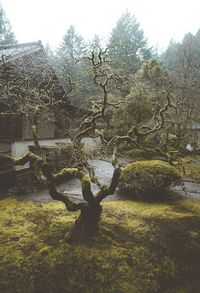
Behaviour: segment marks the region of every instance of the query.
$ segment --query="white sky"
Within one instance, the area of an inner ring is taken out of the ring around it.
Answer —
[[[48,43],[53,47],[57,47],[61,41],[63,36],[72,23],[78,32],[86,41],[93,38],[94,34],[97,34],[104,38],[108,37],[109,34],[121,15],[127,8],[136,18],[149,41],[150,46],[157,46],[161,49],[167,46],[171,38],[181,40],[185,33],[190,32],[195,34],[200,27],[200,0],[97,0],[19,0],[1,0],[5,12],[12,25],[13,30],[19,42],[30,42],[40,40],[45,44]]]

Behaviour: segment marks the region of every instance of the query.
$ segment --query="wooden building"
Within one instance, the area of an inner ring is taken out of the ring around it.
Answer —
[[[59,105],[59,111],[53,107],[44,107],[44,113],[41,112],[37,119],[38,134],[41,146],[56,146],[57,143],[69,141],[70,126],[77,127],[76,122],[77,118],[84,114],[83,112],[73,106],[67,94],[67,90],[63,85],[58,75],[52,66],[44,49],[41,42],[0,46],[0,153],[17,157],[23,155],[33,144],[31,129],[31,119],[35,106],[37,103],[36,99],[45,105],[45,103],[54,104],[58,101],[63,101]],[[0,189],[12,182],[13,169],[9,166],[4,166],[0,165]],[[18,171],[29,167],[29,165],[16,168]]]

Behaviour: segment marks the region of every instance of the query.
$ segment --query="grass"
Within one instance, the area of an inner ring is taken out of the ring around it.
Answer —
[[[136,201],[112,201],[103,203],[103,212],[99,231],[95,236],[79,235],[70,238],[70,232],[78,213],[67,212],[63,204],[58,202],[36,203],[29,201],[20,201],[14,198],[9,198],[0,200],[0,293],[79,293],[107,293],[116,292],[137,293],[154,292],[187,293],[200,291],[200,201],[179,200],[162,203],[147,203]]]

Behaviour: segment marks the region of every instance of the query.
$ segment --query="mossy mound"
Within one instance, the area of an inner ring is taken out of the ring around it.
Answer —
[[[180,292],[199,292],[200,284],[199,278],[200,272],[200,202],[196,201],[183,200],[167,203],[151,203],[127,201],[103,202],[103,212],[98,233],[92,237],[79,234],[71,238],[69,234],[79,213],[68,213],[63,204],[58,202],[51,202],[43,204],[26,201],[19,201],[13,198],[0,200],[0,293],[91,293],[95,292],[102,293],[124,292],[128,293],[167,292],[173,293]]]
[[[176,169],[169,164],[165,162],[158,160],[151,160],[147,161],[139,161],[129,164],[123,169],[120,180],[119,186],[122,191],[127,191],[133,194],[133,195],[137,195],[145,197],[157,197],[169,188],[172,183],[177,181],[180,179],[180,175]]]

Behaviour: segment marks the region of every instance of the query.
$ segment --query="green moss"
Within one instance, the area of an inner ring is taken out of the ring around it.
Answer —
[[[84,188],[88,188],[89,185],[90,187],[90,180],[89,176],[85,175],[84,175],[81,180],[82,186]]]
[[[134,195],[137,194],[144,196],[144,197],[155,196],[168,189],[172,183],[180,179],[180,175],[176,169],[167,163],[159,160],[150,160],[148,161],[140,161],[129,164],[123,169],[120,180],[119,187],[123,190],[127,190],[133,193]]]
[[[183,167],[183,175],[188,178],[194,179],[195,180],[200,181],[200,165],[194,165],[188,164],[184,164]]]
[[[58,202],[50,202],[42,204],[29,201],[21,201],[11,198],[0,201],[0,259],[1,263],[0,270],[0,292],[13,293],[34,293],[38,292],[45,293],[55,293],[59,292],[72,293],[87,292],[110,293],[114,291],[121,290],[127,293],[138,292],[198,292],[200,284],[199,280],[200,268],[199,262],[200,256],[200,201],[183,200],[166,203],[151,203],[127,201],[103,202],[103,212],[99,232],[91,238],[85,235],[78,234],[73,238],[68,236],[79,213],[73,213],[67,212],[63,204]]]
[[[58,182],[66,179],[73,178],[77,177],[77,175],[79,171],[77,168],[63,168],[61,171],[55,174],[54,175],[54,179]]]
[[[150,151],[146,151],[142,149],[136,149],[132,148],[134,149],[129,149],[127,152],[127,154],[131,159],[136,160],[146,160],[151,159],[157,155],[158,157],[158,155],[155,150]]]

